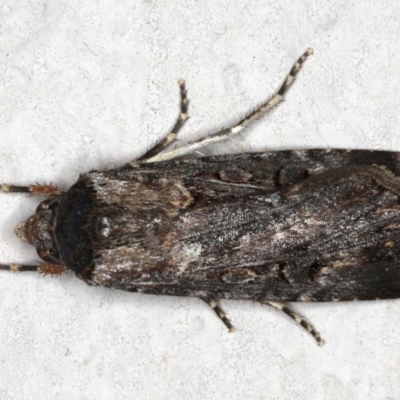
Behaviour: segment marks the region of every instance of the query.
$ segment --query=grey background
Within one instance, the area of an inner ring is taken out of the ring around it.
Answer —
[[[180,136],[183,142],[208,134],[239,120],[276,90],[299,55],[311,46],[315,51],[287,97],[287,101],[237,138],[247,151],[314,147],[386,149],[400,151],[399,129],[400,79],[400,12],[397,1],[272,1],[238,0],[233,2],[196,1],[38,1],[0,0],[0,182],[20,184],[53,182],[67,189],[84,170],[113,168],[140,155],[172,127],[179,108],[177,79],[186,78],[191,117]],[[291,320],[273,310],[250,302],[222,302],[238,331],[231,335],[205,304],[196,299],[146,296],[88,287],[71,274],[54,279],[33,274],[0,273],[0,399],[226,399],[395,399],[400,397],[400,300],[368,303],[297,305],[293,307],[313,322],[327,343],[322,349]],[[39,259],[32,248],[18,241],[13,232],[14,226],[34,211],[39,199],[5,194],[0,196],[0,261],[28,262]],[[207,150],[207,154],[239,151],[230,141]]]

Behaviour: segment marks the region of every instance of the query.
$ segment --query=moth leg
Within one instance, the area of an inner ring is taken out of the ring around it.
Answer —
[[[235,332],[235,328],[231,323],[224,312],[218,305],[216,301],[209,298],[201,297],[199,298],[202,300],[210,306],[215,312],[225,325],[228,328],[229,332]]]
[[[175,124],[171,132],[163,139],[159,142],[152,148],[139,158],[137,161],[146,161],[150,158],[155,156],[176,140],[177,135],[180,130],[188,119],[189,118],[187,114],[189,101],[186,96],[187,91],[185,85],[185,81],[181,79],[178,81],[180,92],[180,112]]]
[[[313,54],[313,49],[309,48],[295,63],[281,86],[275,94],[258,108],[233,126],[211,135],[207,137],[162,154],[147,158],[145,162],[157,162],[172,159],[188,153],[191,153],[204,146],[221,141],[242,131],[249,125],[283,101],[285,94],[292,85],[303,64],[309,56]]]
[[[61,265],[55,264],[47,264],[43,263],[38,265],[27,265],[12,263],[10,264],[0,264],[0,270],[5,270],[15,272],[25,272],[30,271],[37,272],[41,273],[45,275],[57,276],[62,274],[67,269]]]
[[[39,184],[28,186],[17,186],[5,184],[0,184],[0,192],[5,193],[29,193],[36,196],[44,196],[49,197],[56,196],[62,194],[62,191],[58,187],[50,185],[39,185]]]
[[[320,336],[313,326],[306,321],[298,314],[282,303],[270,301],[261,301],[260,303],[270,306],[279,311],[282,311],[298,323],[310,333],[314,337],[317,342],[318,346],[323,346],[325,342]]]

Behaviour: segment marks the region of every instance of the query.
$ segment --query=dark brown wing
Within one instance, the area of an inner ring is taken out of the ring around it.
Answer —
[[[170,179],[183,180],[187,188],[199,199],[221,200],[223,198],[239,197],[260,192],[273,192],[301,181],[311,175],[332,169],[349,165],[383,165],[400,176],[400,154],[396,152],[357,150],[316,150],[301,150],[273,151],[262,153],[250,153],[168,161],[156,163],[142,164],[135,166],[128,164],[120,168],[107,172],[112,173],[117,177],[128,179],[137,179],[138,177],[149,184],[160,179]]]
[[[131,291],[173,295],[239,299],[291,301],[325,301],[400,297],[400,203],[397,195],[381,186],[375,179],[355,173],[338,174],[328,172],[344,165],[384,165],[399,175],[398,154],[389,152],[341,151],[314,151],[277,152],[216,157],[127,167],[109,172],[115,190],[124,181],[122,197],[113,201],[128,209],[133,221],[118,220],[121,236],[115,229],[113,237],[120,237],[121,247],[111,246],[107,249],[107,240],[104,236],[96,254],[93,283]],[[105,232],[115,228],[103,200],[97,212],[99,221],[107,217]],[[315,184],[307,177],[322,173],[322,178]]]
[[[384,189],[371,178],[354,175],[330,180],[328,175],[325,181],[312,188],[308,185],[300,185],[295,193],[288,194],[284,191],[268,196],[256,196],[185,213],[182,217],[182,234],[180,242],[172,252],[173,259],[178,260],[183,273],[178,277],[183,286],[192,284],[194,288],[202,288],[212,298],[223,298],[284,301],[327,301],[400,297],[400,204],[398,196]],[[196,259],[188,263],[180,254],[188,254],[188,249],[201,249]]]

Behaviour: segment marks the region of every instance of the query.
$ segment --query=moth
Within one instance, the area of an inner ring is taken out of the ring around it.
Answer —
[[[44,274],[57,275],[70,270],[89,285],[158,295],[189,296],[200,298],[210,306],[230,331],[235,329],[218,304],[221,299],[256,301],[282,311],[299,323],[322,345],[324,341],[313,327],[284,303],[291,302],[325,302],[400,298],[400,153],[383,151],[314,150],[276,151],[206,157],[188,157],[202,147],[234,136],[281,102],[302,66],[314,50],[308,49],[296,62],[276,94],[237,124],[200,140],[172,149],[178,133],[187,119],[188,102],[184,80],[179,81],[180,95],[180,113],[171,132],[141,157],[116,169],[84,173],[66,192],[53,185],[16,186],[1,184],[1,193],[26,193],[46,197],[31,217],[14,230],[19,238],[33,245],[43,262],[38,265],[1,264],[0,269],[15,271],[38,271]]]

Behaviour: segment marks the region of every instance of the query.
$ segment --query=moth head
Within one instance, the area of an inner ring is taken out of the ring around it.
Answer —
[[[19,237],[20,240],[24,242],[28,242],[28,240],[25,232],[26,228],[26,224],[27,222],[23,223],[18,224],[14,230],[15,234]]]
[[[45,261],[52,262],[58,257],[54,240],[54,236],[53,223],[56,203],[50,207],[51,203],[47,199],[38,205],[35,213],[24,222],[17,225],[14,231],[21,241],[27,242],[35,247],[39,256]]]
[[[39,185],[40,192],[35,193],[36,187],[14,187],[6,185],[0,187],[0,191],[9,192],[28,192],[36,194],[49,196],[49,198],[41,202],[37,208],[35,213],[24,222],[19,224],[14,231],[19,238],[35,247],[38,255],[45,262],[39,265],[39,270],[46,274],[59,274],[67,269],[71,270],[84,280],[89,281],[94,264],[93,255],[93,240],[97,231],[96,218],[94,207],[95,192],[85,179],[80,179],[66,192],[62,192],[57,188],[51,186]],[[34,270],[35,266],[18,266],[19,270]],[[4,269],[0,263],[0,269]],[[11,265],[6,267],[12,269]]]

